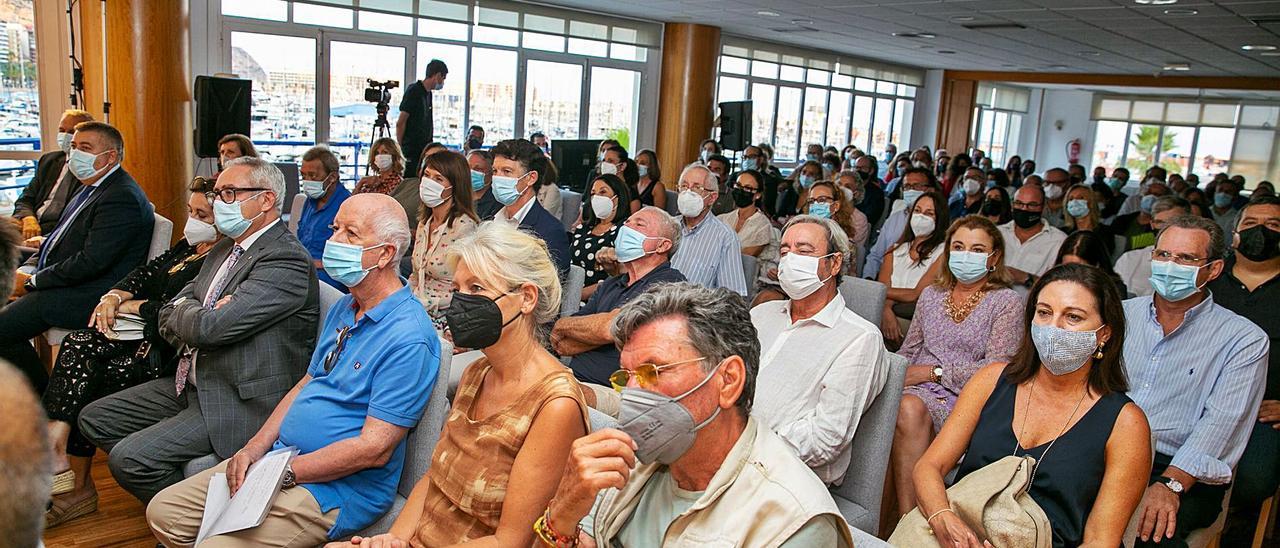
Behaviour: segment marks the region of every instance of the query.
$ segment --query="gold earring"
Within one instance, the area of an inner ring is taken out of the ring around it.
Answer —
[[[1095,352],[1093,357],[1096,359],[1103,359],[1104,355],[1103,350],[1103,346],[1100,345]]]

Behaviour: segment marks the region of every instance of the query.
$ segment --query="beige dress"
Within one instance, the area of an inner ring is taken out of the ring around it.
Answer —
[[[490,369],[486,359],[482,359],[466,369],[459,385],[451,411],[433,455],[429,471],[420,481],[429,482],[423,508],[410,543],[415,548],[446,546],[494,534],[498,526],[514,460],[521,449],[535,417],[548,402],[560,398],[572,398],[580,408],[585,431],[590,431],[587,404],[581,387],[567,368],[551,373],[529,389],[508,407],[482,420],[472,420],[474,399]]]
[[[448,266],[445,260],[448,249],[454,242],[474,231],[478,224],[469,217],[463,216],[455,219],[450,227],[448,222],[443,223],[433,231],[429,230],[429,217],[419,224],[415,239],[416,244],[412,256],[412,273],[410,277],[410,289],[423,305],[438,329],[443,329],[444,310],[449,305],[452,292],[451,284],[453,272]]]

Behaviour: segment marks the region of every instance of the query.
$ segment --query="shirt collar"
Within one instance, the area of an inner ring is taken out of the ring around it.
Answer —
[[[385,317],[407,300],[412,298],[416,301],[408,285],[403,285],[402,287],[386,297],[385,299],[372,309],[366,312],[363,317],[375,323],[379,322]],[[348,311],[352,318],[358,304],[353,297],[351,303],[351,307]]]
[[[277,219],[266,225],[246,238],[242,243],[234,244],[239,246],[246,251],[264,234],[275,225],[279,223],[281,219],[277,218]]]
[[[842,312],[844,305],[844,300],[838,291],[833,298],[816,314],[808,318],[793,323],[792,325],[798,325],[802,323],[812,321],[829,328],[834,326],[838,320]],[[786,315],[789,323],[791,307],[794,301],[788,300],[787,306],[781,307],[781,312]]]
[[[1214,303],[1211,291],[1206,287],[1202,288],[1206,295],[1202,301],[1190,309],[1184,314],[1182,322],[1178,328],[1180,329],[1194,319],[1212,308]],[[1155,295],[1146,298],[1152,299],[1149,308],[1149,317],[1152,322],[1159,325],[1154,303],[1155,299]]]
[[[315,211],[322,211],[328,208],[337,202],[342,198],[350,195],[350,191],[347,190],[341,181],[336,181],[334,189],[328,200],[321,205],[318,199],[307,198],[311,203],[315,204]]]

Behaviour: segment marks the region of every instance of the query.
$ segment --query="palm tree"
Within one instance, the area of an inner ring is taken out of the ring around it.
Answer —
[[[1136,135],[1131,136],[1130,148],[1126,165],[1133,172],[1144,172],[1155,163],[1162,151],[1171,150],[1174,145],[1173,141],[1176,136],[1176,131],[1166,130],[1162,137],[1160,131],[1160,126],[1152,125],[1143,125],[1139,127]],[[1171,171],[1179,171],[1175,163]],[[1164,166],[1167,170],[1170,166]]]

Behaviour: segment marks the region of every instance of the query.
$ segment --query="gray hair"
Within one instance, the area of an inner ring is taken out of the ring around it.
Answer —
[[[46,428],[47,420],[36,396],[24,376],[7,362],[0,360],[0,386],[6,387],[5,397],[0,399],[0,412],[7,420],[6,428],[0,429],[0,489],[6,496],[0,499],[0,535],[9,546],[38,546],[42,534],[44,509],[50,498],[52,483],[52,461],[45,456],[50,450]]]
[[[282,213],[286,190],[284,177],[281,171],[272,163],[266,160],[255,157],[244,156],[227,162],[224,166],[224,170],[234,166],[246,166],[249,170],[247,177],[252,186],[269,188],[275,195],[275,207],[278,213]]]
[[[1227,248],[1222,228],[1213,220],[1194,215],[1187,214],[1175,217],[1167,222],[1165,226],[1157,235],[1156,241],[1157,245],[1165,232],[1174,227],[1195,230],[1201,230],[1207,233],[1209,237],[1209,241],[1206,258],[1210,261],[1224,259],[1227,255]]]
[[[538,287],[538,301],[533,313],[535,331],[555,319],[560,310],[562,291],[558,273],[544,241],[532,234],[502,221],[487,221],[449,248],[446,257],[446,262],[451,270],[455,269],[459,261],[464,262],[475,275],[496,290],[508,291],[525,283],[530,283]],[[546,334],[539,332],[540,337]]]
[[[823,227],[827,234],[827,249],[829,253],[838,252],[842,254],[842,261],[847,262],[852,260],[850,243],[847,235],[841,227],[833,220],[826,218],[822,218],[806,214],[793,216],[785,225],[782,230],[783,235],[792,227],[801,224],[811,224]],[[835,282],[838,286],[842,280],[841,274],[844,269],[842,264],[835,277]]]
[[[398,269],[399,261],[409,247],[412,236],[408,222],[407,213],[401,205],[389,196],[378,194],[378,199],[375,205],[377,209],[371,216],[369,227],[373,233],[380,241],[391,244],[396,248],[393,258],[394,269]]]
[[[850,200],[854,206],[861,202],[865,197],[865,182],[857,171],[848,169],[840,171],[836,176],[834,181],[838,182],[847,177],[854,181],[852,191],[854,198]]]
[[[701,362],[702,371],[708,374],[729,356],[739,356],[744,362],[745,375],[743,389],[736,405],[744,417],[749,415],[753,402],[760,357],[760,345],[755,327],[752,323],[748,302],[740,295],[724,288],[711,289],[685,282],[659,285],[636,298],[620,309],[611,326],[611,333],[618,347],[623,348],[638,329],[660,319],[676,316],[685,318],[687,343],[706,359]]]
[[[719,178],[707,165],[697,162],[686,166],[682,171],[677,184],[684,179],[687,174],[695,170],[700,170],[705,172],[708,178],[703,184],[703,190],[719,191]],[[709,185],[711,188],[707,189]]]
[[[1186,213],[1190,213],[1190,203],[1183,198],[1173,195],[1166,195],[1156,199],[1152,207],[1151,216],[1155,215],[1171,209],[1179,209]]]
[[[660,220],[660,227],[661,237],[667,238],[671,243],[671,247],[667,255],[670,257],[674,256],[679,246],[682,235],[682,230],[680,222],[664,210],[655,206],[644,206],[636,213],[648,211]]]
[[[20,265],[21,254],[19,247],[22,241],[19,231],[12,223],[0,220],[0,295],[11,295],[15,278],[14,273]]]
[[[333,174],[338,172],[340,168],[340,162],[336,155],[332,152],[328,146],[321,144],[313,147],[305,152],[302,157],[303,162],[318,160],[324,168],[327,174]]]

